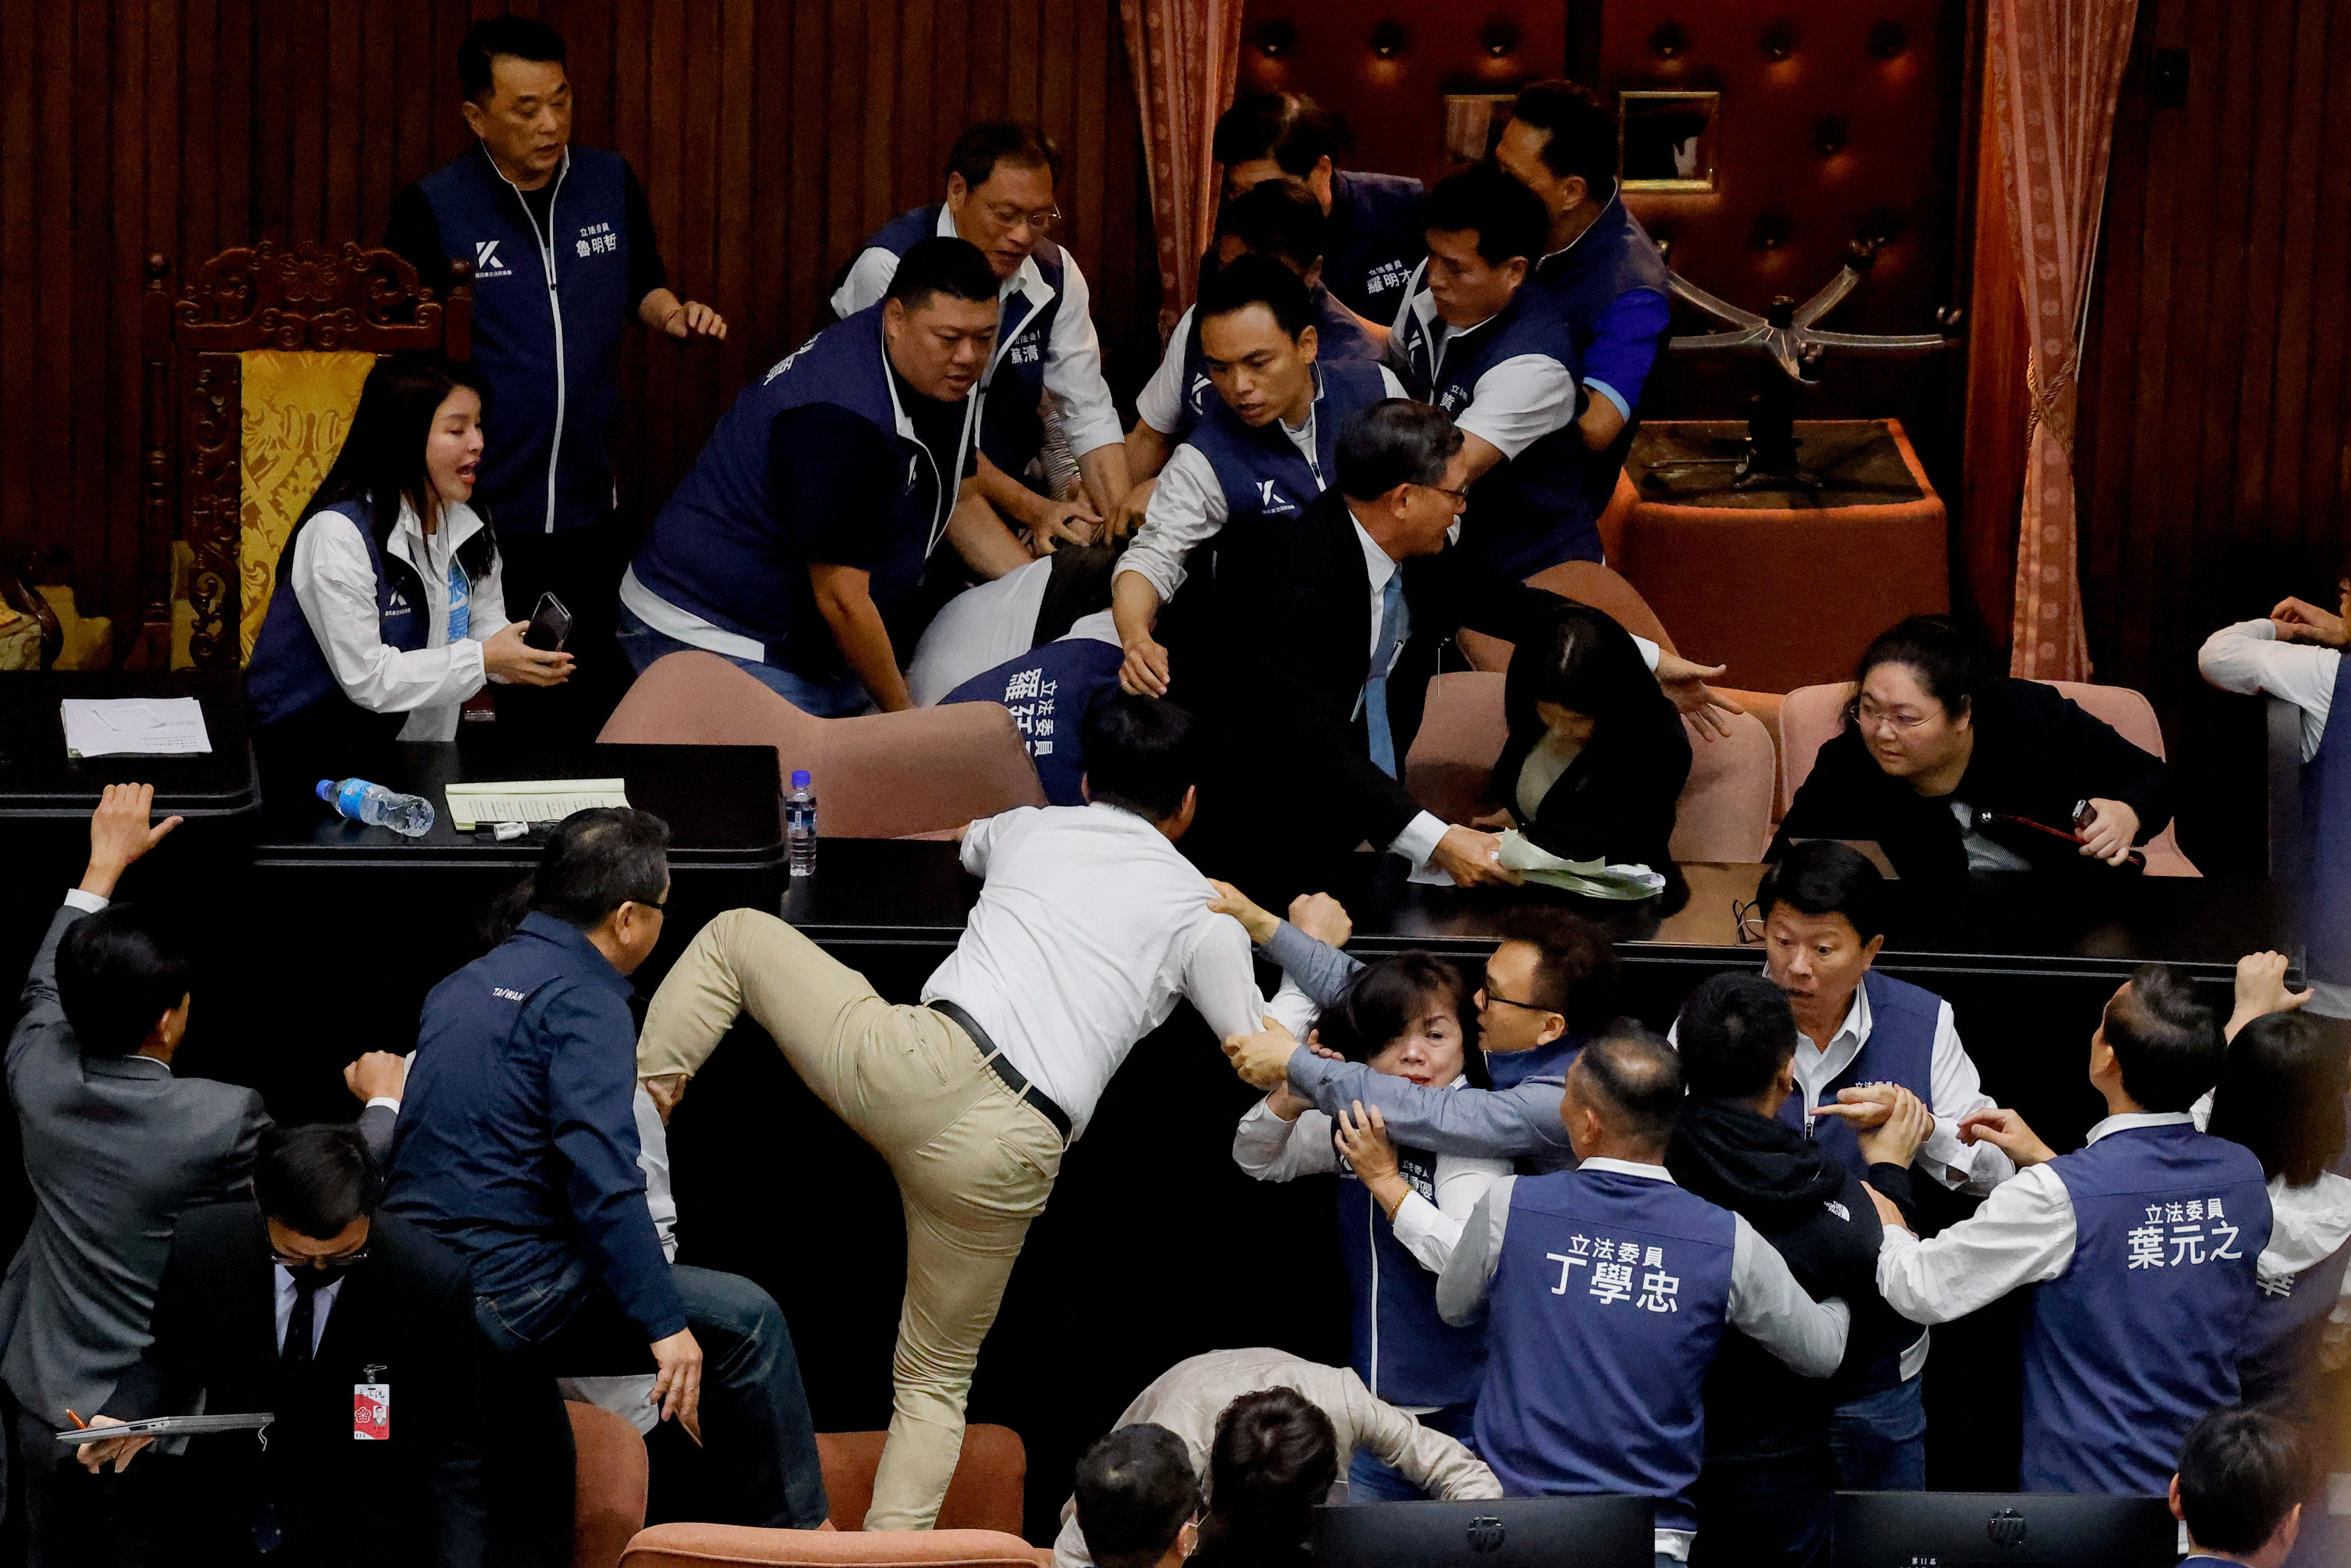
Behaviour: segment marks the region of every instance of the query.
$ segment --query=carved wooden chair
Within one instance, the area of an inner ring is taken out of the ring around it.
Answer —
[[[289,247],[268,242],[225,251],[203,265],[175,301],[167,292],[168,259],[149,256],[142,309],[144,389],[143,559],[172,565],[169,590],[158,580],[147,595],[138,662],[204,668],[239,669],[249,656],[267,608],[279,554],[304,505],[339,453],[367,373],[380,354],[413,350],[469,357],[470,267],[460,262],[447,297],[437,300],[397,254],[347,242],[336,249],[308,242]]]

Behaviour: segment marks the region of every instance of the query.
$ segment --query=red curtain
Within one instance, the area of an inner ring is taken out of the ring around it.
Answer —
[[[1243,0],[1121,0],[1120,11],[1142,121],[1154,220],[1156,261],[1164,299],[1157,321],[1164,340],[1190,303],[1196,286],[1196,261],[1210,243],[1217,204],[1216,171],[1210,156],[1214,124],[1233,97],[1240,39]]]
[[[2086,680],[2090,669],[2080,591],[2073,456],[2079,360],[2082,351],[2116,106],[2139,0],[1990,0],[1987,35],[1991,108],[1998,131],[2002,185],[2031,340],[2026,379],[2032,411],[2015,580],[2013,674],[2042,679]]]

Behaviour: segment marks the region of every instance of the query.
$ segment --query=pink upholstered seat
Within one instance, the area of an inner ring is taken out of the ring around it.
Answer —
[[[1772,740],[1761,723],[1750,715],[1733,718],[1729,738],[1701,740],[1691,727],[1692,773],[1677,806],[1677,825],[1670,847],[1676,860],[1750,863],[1760,859],[1769,839],[1774,761]],[[1487,794],[1490,772],[1507,739],[1502,674],[1474,670],[1440,674],[1430,682],[1423,721],[1405,763],[1405,784],[1426,809],[1449,821],[1463,822],[1494,808]]]
[[[674,1568],[728,1564],[864,1565],[971,1564],[1002,1568],[1036,1568],[1053,1560],[1050,1550],[1029,1547],[1019,1535],[1027,1464],[1024,1445],[1016,1432],[1001,1426],[977,1423],[967,1426],[957,1464],[933,1531],[865,1531],[858,1527],[868,1509],[886,1434],[880,1431],[819,1433],[817,1442],[832,1517],[826,1531],[799,1531],[709,1524],[672,1524],[643,1531],[630,1545],[624,1568]]]
[[[570,1568],[615,1568],[632,1537],[643,1530],[648,1494],[648,1461],[643,1439],[625,1417],[590,1404],[567,1402],[576,1452],[574,1543]]]
[[[973,1529],[889,1531],[796,1531],[704,1523],[671,1523],[639,1532],[622,1559],[622,1568],[748,1568],[752,1565],[794,1565],[798,1568],[830,1568],[852,1563],[866,1568],[914,1568],[917,1565],[957,1564],[978,1568],[1040,1568],[1053,1562],[1051,1550],[1031,1547],[1019,1536]]]
[[[641,674],[598,737],[606,743],[764,744],[776,747],[785,779],[795,769],[808,769],[820,801],[820,831],[826,836],[852,838],[903,837],[944,830],[1016,807],[1047,804],[1038,776],[1008,712],[996,703],[956,704],[901,713],[825,720],[798,709],[742,669],[716,654],[696,651],[670,653]]]
[[[1783,817],[1795,794],[1811,773],[1819,748],[1845,727],[1845,706],[1854,688],[1850,682],[1802,687],[1787,695],[1781,710],[1781,774],[1775,814]],[[2145,695],[2128,688],[2052,681],[2057,691],[2117,731],[2124,738],[2160,758],[2168,756],[2158,719]],[[2143,847],[2148,875],[2200,876],[2201,873],[2179,848],[2173,824],[2168,824]]]

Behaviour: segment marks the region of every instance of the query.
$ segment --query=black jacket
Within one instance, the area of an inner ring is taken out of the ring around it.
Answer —
[[[1834,1404],[1892,1384],[1898,1375],[1897,1354],[1923,1332],[1897,1316],[1879,1294],[1875,1279],[1883,1228],[1863,1183],[1802,1132],[1733,1103],[1692,1100],[1686,1103],[1668,1147],[1666,1167],[1684,1189],[1741,1216],[1780,1253],[1797,1281],[1815,1300],[1842,1296],[1853,1312],[1844,1362],[1830,1380],[1802,1377],[1744,1334],[1727,1332],[1704,1386],[1708,1459],[1775,1458],[1824,1444]],[[1906,1203],[1908,1186],[1888,1175],[1888,1197]]]
[[[267,1563],[474,1567],[490,1561],[480,1432],[506,1403],[488,1394],[463,1264],[429,1238],[392,1215],[373,1218],[366,1260],[350,1270],[336,1295],[308,1375],[290,1385],[279,1369],[275,1313],[277,1281],[262,1216],[250,1201],[189,1210],[180,1219],[153,1316],[153,1341],[106,1404],[104,1413],[125,1419],[185,1411],[200,1389],[210,1412],[275,1411],[266,1448],[247,1432],[191,1437],[185,1459],[139,1459],[181,1467],[189,1505],[182,1532],[190,1563],[253,1561],[255,1520],[268,1506],[285,1542]],[[390,1385],[390,1441],[354,1438],[354,1386],[366,1382]]]
[[[1530,755],[1548,732],[1534,706],[1535,664],[1543,638],[1520,640],[1505,680],[1510,737],[1490,777],[1489,792],[1536,844],[1573,862],[1601,858],[1612,863],[1643,863],[1661,872],[1667,870],[1678,801],[1693,765],[1689,738],[1677,711],[1644,665],[1629,634],[1617,630],[1616,679],[1627,689],[1616,711],[1604,717],[1592,740],[1544,793],[1531,821],[1520,809],[1518,780]]]
[[[2011,678],[1999,683],[1975,706],[1975,753],[1953,796],[1930,799],[1877,768],[1856,728],[1848,727],[1821,747],[1811,776],[1797,792],[1767,858],[1777,860],[1792,838],[1876,840],[1902,878],[1938,882],[1960,879],[1966,873],[1966,852],[1951,801],[2070,830],[2075,803],[2093,797],[2121,800],[2139,814],[2139,842],[2158,834],[2171,820],[2172,803],[2166,765],[2043,683]],[[2109,868],[2077,853],[2079,846],[2030,829],[1992,827],[1986,835],[2022,854],[2035,869],[2103,873]]]
[[[1269,826],[1294,831],[1309,820],[1334,838],[1387,845],[1421,809],[1403,785],[1374,764],[1357,701],[1369,674],[1372,627],[1369,575],[1355,525],[1340,492],[1332,487],[1292,525],[1229,530],[1220,538],[1215,586],[1186,648],[1171,648],[1171,699],[1203,715],[1219,733],[1224,788],[1244,796],[1217,802],[1219,809],[1248,813]],[[1439,648],[1463,625],[1517,642],[1558,601],[1557,596],[1467,568],[1451,550],[1401,563],[1412,633],[1388,681],[1388,709],[1398,771],[1417,730]]]

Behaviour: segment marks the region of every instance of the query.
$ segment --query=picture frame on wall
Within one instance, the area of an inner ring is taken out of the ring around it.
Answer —
[[[1720,92],[1708,89],[1624,89],[1618,94],[1621,128],[1619,177],[1624,189],[1637,193],[1710,193],[1716,190],[1719,162]]]

